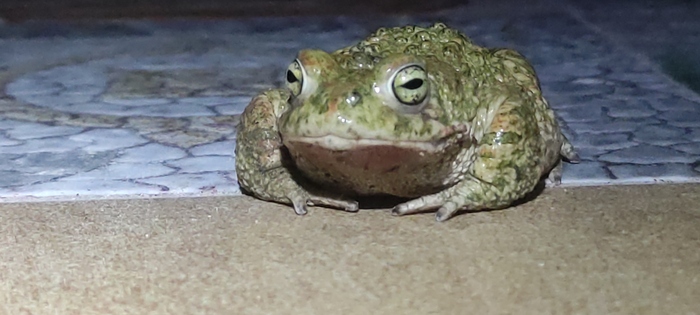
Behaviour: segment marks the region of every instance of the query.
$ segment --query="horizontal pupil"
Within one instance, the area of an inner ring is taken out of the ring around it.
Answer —
[[[298,82],[298,78],[295,76],[291,70],[288,70],[286,74],[286,78],[287,82],[292,83]]]
[[[412,90],[420,88],[423,84],[423,80],[421,79],[413,79],[403,84],[402,87]]]

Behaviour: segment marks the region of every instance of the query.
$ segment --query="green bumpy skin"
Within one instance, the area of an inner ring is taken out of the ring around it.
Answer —
[[[358,203],[350,198],[367,195],[393,195],[412,199],[393,208],[392,215],[403,215],[437,209],[436,220],[445,221],[460,211],[504,208],[531,192],[546,175],[555,184],[560,183],[562,158],[575,163],[578,158],[572,146],[562,133],[553,113],[543,97],[534,69],[519,53],[508,49],[489,49],[477,46],[460,32],[438,23],[428,28],[414,26],[380,29],[358,44],[331,53],[315,50],[302,50],[287,72],[287,89],[266,90],[254,98],[241,116],[236,144],[236,169],[240,185],[247,192],[261,199],[293,205],[296,214],[306,214],[308,204],[358,211]]]

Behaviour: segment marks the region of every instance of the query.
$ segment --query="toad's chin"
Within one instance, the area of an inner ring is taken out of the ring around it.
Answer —
[[[345,139],[335,136],[324,136],[322,137],[297,137],[284,139],[284,143],[300,171],[317,183],[334,186],[349,192],[361,195],[389,194],[404,197],[414,197],[438,191],[445,186],[445,179],[452,170],[453,161],[459,150],[458,146],[448,145],[445,141],[429,142],[394,141],[364,139],[360,140]]]

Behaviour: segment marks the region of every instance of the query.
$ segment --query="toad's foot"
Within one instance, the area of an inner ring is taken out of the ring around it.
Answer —
[[[322,191],[309,185],[301,186],[299,182],[304,180],[301,178],[295,180],[287,168],[280,167],[257,175],[255,183],[251,185],[246,181],[244,181],[248,187],[247,191],[261,199],[271,201],[292,205],[296,214],[304,216],[307,212],[307,206],[321,206],[339,209],[349,212],[357,212],[359,208],[357,201],[347,199],[342,196]]]
[[[438,222],[446,221],[457,213],[462,208],[466,208],[465,201],[460,201],[460,197],[449,191],[444,191],[442,192],[421,197],[398,205],[393,208],[391,213],[395,216],[399,216],[429,211],[438,208],[435,217]]]
[[[493,186],[475,179],[472,179],[456,185],[438,193],[421,197],[398,205],[392,209],[392,215],[398,216],[429,211],[438,208],[435,217],[438,222],[446,221],[452,217],[460,210],[470,210],[493,209],[500,208],[509,205],[514,198],[508,194],[504,194]]]
[[[349,212],[356,212],[359,210],[359,206],[357,202],[352,200],[344,199],[340,196],[333,196],[311,193],[301,188],[286,193],[286,196],[292,204],[296,214],[301,215],[305,215],[307,212],[307,206],[322,206],[339,209]]]

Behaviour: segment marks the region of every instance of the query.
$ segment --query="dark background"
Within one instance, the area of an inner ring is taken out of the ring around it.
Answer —
[[[345,15],[364,14],[368,12],[386,13],[422,12],[448,8],[466,2],[466,0],[362,0],[348,1],[326,0],[209,0],[37,0],[0,0],[0,18],[10,22],[19,22],[36,19],[81,20],[132,18],[149,18],[153,19],[166,18],[191,17],[222,18],[226,17],[292,15]]]

